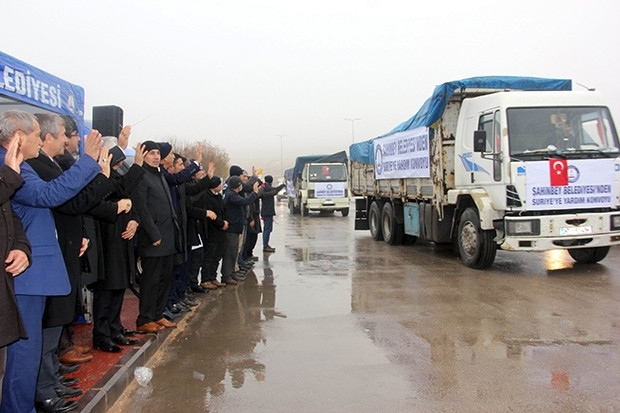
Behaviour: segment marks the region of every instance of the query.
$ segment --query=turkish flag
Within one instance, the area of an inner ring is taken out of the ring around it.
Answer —
[[[568,186],[568,164],[567,160],[563,159],[550,158],[549,161],[550,178],[550,182],[551,186]]]

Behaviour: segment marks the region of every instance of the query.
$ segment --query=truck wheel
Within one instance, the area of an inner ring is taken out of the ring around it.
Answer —
[[[497,248],[494,239],[494,230],[482,230],[480,227],[480,221],[478,213],[474,208],[468,208],[461,214],[458,230],[458,248],[460,256],[466,266],[477,269],[484,269],[491,266],[495,257]]]
[[[309,215],[309,210],[307,206],[302,205],[301,209],[302,215],[303,217],[304,215],[304,217]]]
[[[571,257],[578,263],[588,264],[598,262],[604,259],[607,255],[611,247],[607,246],[605,247],[600,247],[577,249],[569,249],[568,252]]]
[[[369,227],[371,235],[374,240],[379,241],[383,240],[383,235],[381,227],[381,211],[376,201],[373,201],[370,207],[368,214],[368,219]]]
[[[347,217],[349,214],[349,208],[345,208],[347,209],[344,209],[340,211],[343,217]]]
[[[404,239],[404,226],[396,221],[396,216],[394,211],[393,206],[390,202],[384,203],[382,214],[382,229],[384,240],[387,244],[392,245],[399,245],[403,243]]]

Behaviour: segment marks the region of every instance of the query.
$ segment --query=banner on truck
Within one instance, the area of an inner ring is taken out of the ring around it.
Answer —
[[[526,199],[526,210],[572,209],[606,207],[615,207],[615,160],[611,159],[579,160],[561,160],[551,159],[547,161],[527,162],[525,168],[527,194]]]
[[[341,198],[345,197],[345,182],[317,182],[314,184],[315,188],[315,198]]]
[[[424,127],[397,133],[374,140],[374,158],[376,179],[407,178],[421,178],[430,177],[430,155],[429,128]]]

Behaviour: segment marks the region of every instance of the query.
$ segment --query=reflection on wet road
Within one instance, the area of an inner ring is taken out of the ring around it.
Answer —
[[[620,310],[620,260],[617,248],[599,265],[577,266],[564,251],[535,254],[499,252],[497,261],[489,272],[467,269],[446,248],[430,245],[389,246],[372,240],[367,232],[353,230],[353,218],[330,215],[291,216],[280,203],[272,240],[278,252],[261,257],[244,283],[200,297],[201,304],[181,322],[181,326],[149,363],[154,369],[154,378],[148,387],[131,386],[113,410],[125,412],[380,412],[620,412],[620,354],[618,345]]]

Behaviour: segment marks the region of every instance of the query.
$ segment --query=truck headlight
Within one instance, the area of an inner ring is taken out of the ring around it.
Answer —
[[[507,235],[540,235],[540,221],[537,219],[530,220],[508,220],[506,223],[506,231]]]
[[[620,215],[612,215],[610,219],[610,224],[611,230],[620,230]]]

